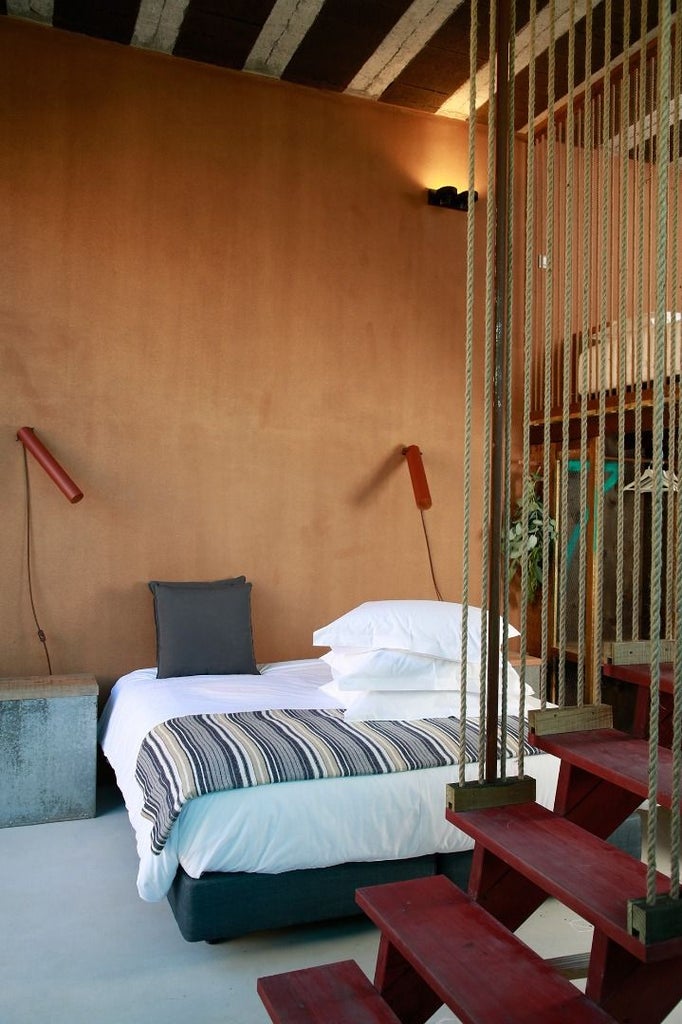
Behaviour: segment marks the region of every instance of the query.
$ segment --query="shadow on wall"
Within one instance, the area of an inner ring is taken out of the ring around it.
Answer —
[[[403,453],[405,445],[400,444],[387,457],[368,477],[351,496],[352,503],[357,506],[361,506],[375,496],[377,491],[382,488],[394,473],[403,466],[405,461]]]

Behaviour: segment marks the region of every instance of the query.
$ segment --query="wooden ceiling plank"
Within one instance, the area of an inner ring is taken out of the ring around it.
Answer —
[[[464,0],[414,0],[381,44],[348,85],[346,92],[364,97],[377,99],[381,95],[461,4]]]
[[[108,0],[55,0],[52,21],[52,25],[56,28],[126,45],[130,44],[132,37],[139,7],[139,0],[117,0],[113,3]]]
[[[469,86],[468,81],[441,105],[438,111],[440,115],[455,118],[466,119],[469,115]],[[536,23],[536,40],[535,53],[536,57],[548,49],[550,40],[549,6],[538,12]],[[516,35],[516,51],[515,68],[517,74],[530,64],[530,25],[528,24]],[[570,0],[558,0],[555,10],[555,22],[554,31],[557,40],[568,32],[570,21]],[[476,76],[476,104],[477,110],[488,102],[488,95],[490,79],[490,66],[489,62],[480,68]],[[586,8],[586,0],[578,0],[575,4],[575,22],[584,19]],[[597,6],[602,0],[593,0],[593,7]]]
[[[198,61],[241,70],[273,6],[273,0],[190,0],[173,51],[174,55]]]
[[[172,54],[184,19],[189,0],[141,0],[131,44],[134,46]]]
[[[272,9],[244,65],[244,70],[280,78],[290,60],[319,13],[325,0],[277,0]]]
[[[8,15],[34,20],[41,23],[51,25],[53,20],[54,0],[6,0],[6,11]]]

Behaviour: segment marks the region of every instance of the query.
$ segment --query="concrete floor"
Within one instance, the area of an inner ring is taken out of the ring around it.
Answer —
[[[95,819],[0,829],[0,1021],[5,1024],[188,1024],[266,1024],[269,1020],[256,993],[256,979],[261,975],[352,957],[372,977],[378,933],[363,919],[260,934],[218,945],[183,941],[167,903],[147,904],[138,899],[135,887],[136,859],[132,832],[120,800],[113,790],[101,790]],[[526,942],[548,957],[589,950],[591,929],[584,921],[550,900],[519,932]],[[431,1024],[450,1024],[457,1019],[444,1008],[433,1017]],[[668,1019],[669,1024],[682,1024],[682,1005]]]

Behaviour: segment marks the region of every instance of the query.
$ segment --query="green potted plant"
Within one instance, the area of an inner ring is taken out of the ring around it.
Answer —
[[[521,575],[523,563],[527,565],[526,585],[528,602],[532,603],[536,598],[543,581],[543,535],[545,527],[545,513],[542,496],[537,490],[542,478],[540,472],[533,472],[525,483],[521,498],[517,501],[515,513],[511,519],[508,540],[509,574],[510,581],[517,573]],[[549,515],[546,520],[550,548],[556,540],[556,521]],[[527,532],[524,537],[524,511],[527,516]]]

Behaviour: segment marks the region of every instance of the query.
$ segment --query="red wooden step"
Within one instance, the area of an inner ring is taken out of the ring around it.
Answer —
[[[646,896],[646,865],[560,816],[534,802],[460,812],[446,811],[447,818],[484,848],[541,889],[569,907],[642,962],[661,960],[682,954],[682,938],[677,938],[646,946],[627,931],[627,899]],[[668,892],[669,879],[657,873],[657,891]]]
[[[257,990],[272,1021],[276,1024],[400,1024],[399,1020],[362,971],[355,961],[348,960],[260,978],[257,982]]]
[[[614,1020],[444,876],[436,876],[358,889],[355,896],[359,905],[382,932],[375,985],[405,1024],[426,1020],[443,1002],[466,1024],[527,1024],[531,1021],[546,1024],[587,1024]],[[419,991],[424,981],[429,993]]]
[[[562,760],[644,799],[648,796],[648,773],[649,751],[647,741],[614,729],[600,729],[588,731],[538,736],[530,733],[529,741],[534,745],[556,756]],[[658,791],[658,802],[668,808],[672,805],[672,751],[668,748],[659,746]]]

